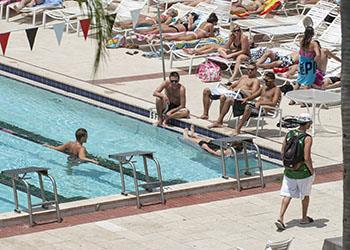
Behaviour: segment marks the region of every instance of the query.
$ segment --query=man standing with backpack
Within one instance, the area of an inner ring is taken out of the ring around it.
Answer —
[[[281,191],[282,200],[279,217],[275,224],[279,230],[285,230],[286,228],[284,221],[284,216],[292,198],[300,198],[302,202],[302,219],[300,220],[300,224],[308,224],[313,222],[313,219],[307,215],[312,185],[315,177],[311,157],[312,137],[305,131],[310,128],[312,121],[310,114],[304,113],[297,117],[296,122],[300,125],[298,129],[289,131],[287,134],[283,143],[281,153],[284,166],[285,166],[284,175]]]

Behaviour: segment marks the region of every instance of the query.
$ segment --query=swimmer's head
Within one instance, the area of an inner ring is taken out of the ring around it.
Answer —
[[[78,128],[80,129],[76,130],[75,135],[77,141],[81,143],[85,143],[87,141],[88,135],[87,130],[83,128]]]

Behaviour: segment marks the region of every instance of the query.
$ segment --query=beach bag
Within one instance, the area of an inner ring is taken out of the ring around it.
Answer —
[[[211,61],[207,61],[199,65],[197,73],[197,75],[201,81],[206,82],[211,82],[220,81],[221,79],[221,69],[218,65]]]
[[[126,43],[126,39],[125,36],[121,35],[122,34],[117,34],[117,35],[113,37],[114,38],[108,40],[107,43],[106,47],[109,48],[114,48],[125,47]]]
[[[289,138],[286,142],[286,143],[283,154],[283,159],[282,159],[284,167],[289,168],[293,168],[293,166],[303,161],[304,161],[304,149],[301,145],[300,140],[304,141],[306,137],[310,135],[303,133],[300,134],[294,135]]]

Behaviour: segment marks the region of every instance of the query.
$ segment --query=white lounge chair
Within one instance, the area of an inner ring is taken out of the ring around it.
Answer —
[[[63,21],[65,21],[64,22],[66,26],[66,32],[68,32],[69,28],[76,29],[72,26],[74,21],[76,22],[78,17],[81,16],[87,15],[88,13],[87,7],[85,3],[82,3],[82,6],[79,6],[78,2],[74,1],[65,1],[63,2],[64,8],[60,9],[50,10],[45,10],[43,14],[43,25],[45,29],[47,24],[47,19],[48,17],[56,20]]]
[[[341,47],[341,18],[340,13],[332,22],[328,27],[327,29],[322,32],[320,37],[318,39],[320,42],[322,47],[326,47],[331,49],[333,48],[340,49]]]
[[[272,242],[274,241],[268,241],[264,249],[265,250],[288,250],[294,238],[290,238],[290,239],[282,241],[278,241]],[[242,248],[238,247],[235,249],[240,250],[245,250]]]
[[[217,8],[215,11],[216,14],[219,20],[218,24],[221,26],[226,26],[230,24],[231,15],[230,12],[232,3],[231,1],[223,0],[212,0],[211,3],[213,5],[217,6]]]
[[[53,9],[58,9],[63,8],[62,1],[61,4],[48,4],[42,3],[44,4],[37,5],[33,7],[26,7],[21,10],[20,14],[31,15],[32,15],[32,25],[35,26],[36,24],[36,15],[44,11],[44,10]],[[6,6],[6,21],[9,22],[10,14],[10,10],[16,11],[14,6],[18,3],[11,3]]]
[[[289,36],[303,33],[305,29],[303,22],[304,18],[297,23],[292,25],[275,26],[271,27],[257,28],[252,28],[251,31],[257,34],[264,34],[270,38],[269,42],[273,41],[277,37],[285,36]],[[309,11],[305,17],[310,17],[313,23],[313,27],[317,30],[324,21],[328,14],[337,6],[335,4],[327,2],[321,0],[318,4],[317,4]]]

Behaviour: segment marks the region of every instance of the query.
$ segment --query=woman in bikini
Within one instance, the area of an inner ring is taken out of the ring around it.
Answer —
[[[215,13],[211,13],[207,21],[201,24],[196,31],[188,31],[184,33],[180,34],[164,34],[163,38],[164,40],[181,41],[188,41],[192,40],[206,38],[215,36],[214,35],[214,27],[217,23],[218,22],[218,18]]]
[[[224,48],[220,48],[218,51],[221,57],[228,59],[234,59],[236,62],[233,73],[230,80],[234,80],[238,78],[239,70],[242,63],[242,62],[247,61],[250,57],[251,56],[250,52],[250,48],[249,39],[247,35],[243,34],[243,33],[240,27],[236,24],[234,24],[231,28],[232,35],[230,37],[230,41],[232,38],[231,44],[232,46],[228,49]]]
[[[238,15],[246,13],[249,14],[257,14],[261,13],[264,9],[265,5],[264,4],[265,0],[255,0],[247,5],[242,5],[242,0],[240,0],[235,3],[232,4],[230,13],[233,15]]]
[[[140,15],[140,16],[136,25],[136,27],[145,26],[151,26],[147,31],[156,29],[158,24],[157,17],[151,17],[143,15]],[[171,8],[165,13],[167,14],[163,14],[160,16],[160,20],[161,24],[169,25],[170,23],[174,22],[176,17],[178,16],[178,11],[175,9],[171,9]],[[125,29],[133,27],[133,23],[129,21],[125,22],[116,22],[114,25]]]
[[[195,21],[197,20],[199,16],[194,12],[193,12],[189,14],[185,20],[178,20],[175,24],[171,24],[167,25],[168,24],[162,24],[161,29],[162,27],[162,33],[174,33],[191,31],[195,29]],[[160,33],[159,29],[156,25],[153,29],[141,30],[137,32],[140,33],[150,35],[157,35]],[[156,36],[151,37],[152,38]]]

